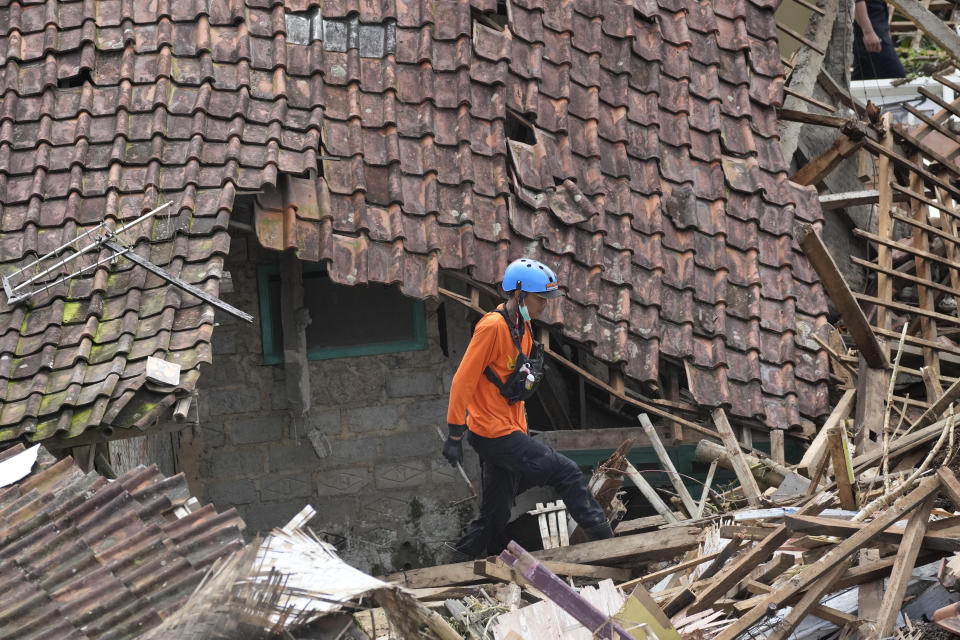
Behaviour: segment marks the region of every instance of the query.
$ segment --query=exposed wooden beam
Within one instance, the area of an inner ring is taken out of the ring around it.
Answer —
[[[790,179],[794,182],[801,185],[814,185],[818,183],[836,167],[842,161],[854,153],[862,146],[862,142],[853,140],[841,133],[831,147],[830,147],[797,171]]]
[[[820,238],[811,225],[803,224],[797,230],[797,241],[803,249],[821,280],[828,294],[840,312],[860,351],[870,367],[877,369],[887,369],[889,364],[885,350],[878,341],[854,295],[850,290],[832,257]]]
[[[723,409],[718,407],[712,414],[714,422],[725,446],[729,450],[734,469],[748,503],[755,508],[760,505],[760,491],[749,465],[745,459],[735,435]]]
[[[855,486],[856,479],[853,473],[850,451],[844,431],[841,426],[833,426],[828,434],[828,444],[834,471],[835,480],[837,484],[840,501],[844,509],[856,510],[858,506]]]
[[[840,129],[847,125],[850,121],[846,118],[821,114],[810,113],[793,109],[782,108],[777,110],[777,118],[782,121],[803,123]]]
[[[830,113],[835,113],[836,109],[831,105],[816,99],[808,95],[803,94],[785,85],[784,89],[784,93]]]
[[[918,284],[924,284],[920,278],[914,275],[893,269],[883,269],[874,263],[858,258],[851,256],[851,262],[860,266],[877,271],[881,271],[897,279],[901,279]],[[948,294],[960,297],[960,290],[951,287],[934,281],[928,281],[926,285]]]
[[[898,250],[908,254],[941,263],[951,268],[956,268],[960,269],[960,264],[953,263],[950,259],[935,254],[928,251],[924,251],[891,239],[882,235],[873,234],[859,229],[853,229],[854,235],[871,241],[882,247],[886,247]]]
[[[824,424],[798,464],[798,470],[811,479],[813,471],[822,459],[828,455],[828,439],[831,428],[842,427],[843,421],[849,416],[854,406],[856,389],[848,389],[838,402]]]
[[[938,17],[928,9],[924,7],[916,0],[890,0],[890,4],[896,8],[898,12],[911,21],[955,61],[960,61],[960,37]]]
[[[928,519],[936,496],[931,496],[911,514],[897,552],[897,560],[887,584],[880,610],[880,616],[871,638],[878,640],[892,634],[903,600],[907,586],[912,576],[918,554],[926,532]]]
[[[733,640],[768,614],[771,604],[775,607],[808,587],[833,570],[839,564],[843,563],[857,550],[875,536],[918,506],[937,491],[940,483],[934,478],[923,479],[918,488],[902,498],[865,527],[842,541],[817,561],[763,598],[755,607],[743,613],[736,622],[715,636],[715,640]]]
[[[799,623],[809,614],[814,612],[819,606],[820,599],[832,590],[833,586],[848,569],[848,561],[841,561],[810,585],[800,599],[775,627],[767,637],[770,640],[788,640]],[[824,615],[821,609],[820,614]]]
[[[877,204],[879,196],[879,191],[874,189],[838,193],[824,194],[819,197],[821,208],[825,211],[862,205]],[[909,198],[905,195],[897,192],[893,197],[893,202],[906,202]]]

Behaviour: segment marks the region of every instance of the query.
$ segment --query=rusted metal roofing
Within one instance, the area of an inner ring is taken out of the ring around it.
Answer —
[[[5,595],[0,610],[0,638],[54,638],[70,640],[134,638],[160,623],[186,601],[213,561],[242,548],[244,523],[232,509],[219,514],[209,505],[178,519],[172,512],[190,498],[183,474],[167,478],[154,467],[135,469],[110,482],[94,473],[85,474],[68,458],[58,462],[43,450],[33,474],[0,491],[0,591]],[[0,459],[24,449],[21,445],[0,454]]]
[[[806,335],[825,326],[826,300],[815,275],[791,237],[794,221],[820,222],[816,192],[789,183],[777,136],[774,106],[781,102],[783,80],[771,0],[577,0],[508,0],[506,19],[496,16],[496,0],[289,1],[51,0],[0,7],[0,271],[5,273],[107,218],[127,221],[168,199],[178,211],[130,233],[125,239],[153,261],[216,294],[228,238],[225,225],[238,190],[262,190],[255,211],[258,237],[269,248],[297,247],[303,259],[328,261],[331,276],[341,283],[396,282],[411,296],[436,296],[439,269],[459,270],[492,285],[512,258],[533,255],[555,267],[568,294],[549,320],[639,381],[656,380],[661,355],[684,360],[696,400],[784,429],[826,412],[827,359]],[[38,297],[32,307],[0,308],[0,381],[8,386],[0,415],[0,440],[27,432],[37,439],[101,424],[146,425],[197,380],[199,364],[210,360],[211,309],[122,260]],[[181,389],[151,388],[144,383],[145,359],[152,354],[182,364]]]

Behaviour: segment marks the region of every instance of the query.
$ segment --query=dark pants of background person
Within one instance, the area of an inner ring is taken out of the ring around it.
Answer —
[[[584,484],[582,474],[575,462],[518,430],[508,435],[496,438],[485,438],[469,432],[467,440],[480,456],[482,472],[482,498],[479,515],[471,522],[465,534],[455,545],[457,550],[472,557],[498,554],[502,549],[498,548],[499,537],[508,523],[516,496],[533,486],[552,486],[563,500],[569,513],[581,527],[592,527],[606,522],[605,514]]]
[[[906,76],[905,70],[898,56],[889,31],[889,16],[886,2],[867,0],[866,5],[867,12],[876,35],[880,38],[882,45],[881,51],[877,53],[871,53],[867,51],[863,41],[863,33],[859,26],[854,22],[854,62],[852,80],[902,78]]]

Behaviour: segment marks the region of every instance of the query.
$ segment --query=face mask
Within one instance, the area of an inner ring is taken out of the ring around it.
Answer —
[[[520,305],[518,308],[519,313],[526,322],[531,322],[531,318],[528,310],[526,305]]]

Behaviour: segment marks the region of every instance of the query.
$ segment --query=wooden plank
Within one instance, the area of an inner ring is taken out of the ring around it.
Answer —
[[[768,536],[745,553],[735,562],[726,567],[722,574],[708,586],[697,594],[697,598],[690,608],[690,612],[694,613],[707,609],[762,563],[769,559],[772,554],[793,535],[789,528],[781,524],[771,531]],[[818,514],[825,506],[814,502],[801,508],[797,514]]]
[[[691,518],[697,513],[697,505],[684,484],[669,455],[652,424],[648,416],[644,413],[640,413],[637,418],[649,439],[654,450],[672,485],[677,492],[683,505]]]
[[[669,537],[661,531],[655,531],[589,542],[556,549],[534,552],[533,555],[543,561],[554,561],[578,564],[600,564],[604,565],[646,561],[663,561],[671,559],[683,552],[697,547],[699,535],[702,531],[701,527],[678,526],[670,529]],[[413,588],[439,587],[481,581],[474,572],[473,561],[415,569],[395,573],[382,578],[386,581]]]
[[[776,27],[786,34],[793,38],[799,42],[820,54],[822,56],[826,54],[825,49],[819,46],[788,26],[783,24],[779,21],[775,21]],[[832,112],[836,111],[831,105],[825,105],[825,110]],[[820,106],[819,100],[816,104]]]
[[[718,464],[718,460],[713,460],[710,465],[703,488],[702,495],[697,507],[697,511],[695,517],[698,519],[702,517],[706,504],[709,498],[709,494],[712,483]]]
[[[891,459],[936,440],[942,430],[946,425],[946,421],[944,420],[900,436],[889,443],[889,455]],[[867,468],[877,463],[880,459],[882,451],[878,448],[863,453],[856,456],[853,461],[855,472],[859,474]]]
[[[858,509],[858,505],[855,487],[856,480],[853,471],[849,448],[845,432],[838,426],[834,426],[828,434],[828,443],[836,481],[838,488],[838,495],[843,509],[854,510]]]
[[[955,508],[960,508],[960,484],[953,471],[948,468],[942,467],[937,470],[937,476],[941,484],[941,490],[953,503]]]
[[[927,281],[925,284],[921,279],[914,275],[894,269],[884,269],[873,263],[854,256],[850,257],[851,262],[860,266],[876,271],[885,273],[896,279],[902,279],[917,284],[922,284],[947,294],[956,296],[960,296],[960,289],[956,289],[950,286],[934,281]]]
[[[630,478],[657,513],[669,523],[677,523],[681,520],[675,516],[672,510],[660,497],[655,490],[643,476],[636,469],[628,460],[624,471],[628,478]]]
[[[742,537],[735,535],[728,542],[721,551],[717,558],[712,561],[709,567],[700,575],[699,580],[708,580],[718,573],[727,563],[741,548],[744,541]]]
[[[680,381],[679,368],[671,364],[662,363],[661,368],[665,389],[665,395],[672,401],[680,401]],[[672,432],[672,437],[674,441],[683,441],[683,429],[681,424],[677,422],[671,421],[670,424]]]
[[[960,177],[960,167],[912,135],[906,128],[896,124],[893,129],[894,134],[902,139],[917,149],[930,159],[940,163],[948,171],[959,177]],[[914,158],[915,163],[923,162]]]
[[[923,280],[924,284],[917,284],[918,306],[930,312],[935,312],[935,296],[930,290],[926,283],[932,280],[932,275],[930,265],[928,261],[919,257],[914,258],[916,275]],[[932,342],[937,342],[938,331],[936,322],[926,315],[920,318],[921,332],[924,338]],[[914,225],[925,225],[927,218],[927,210],[916,200],[910,202],[910,210]],[[914,233],[916,247],[919,251],[928,252],[930,248],[928,234],[934,232],[932,226],[930,230],[920,229]],[[940,367],[939,356],[939,351],[931,347],[923,347],[923,354],[925,365],[939,371]],[[919,178],[916,174],[910,173],[910,188],[915,191],[923,188]],[[914,157],[915,162],[923,162],[918,152]],[[954,170],[960,176],[960,171],[954,166]],[[937,396],[929,396],[930,399]]]
[[[793,632],[796,627],[809,613],[825,619],[832,612],[819,605],[819,600],[832,590],[835,583],[848,568],[846,562],[841,562],[830,569],[810,586],[800,599],[776,626],[768,636],[768,640],[787,640]],[[845,625],[844,616],[857,620],[848,614],[842,614],[839,618]]]
[[[805,0],[793,0],[795,3],[805,7],[811,11],[817,13],[822,16],[826,15],[826,12],[821,8],[816,5]]]
[[[694,526],[677,526],[671,528],[669,535],[664,535],[662,531],[657,531],[588,542],[563,548],[534,552],[534,556],[543,561],[560,561],[585,564],[618,564],[626,562],[657,561],[668,561],[683,552],[696,547],[702,528]]]
[[[910,425],[908,432],[917,430],[927,426],[938,420],[943,413],[946,412],[950,405],[957,401],[960,396],[960,379],[949,387],[919,418]]]
[[[799,226],[797,241],[803,249],[821,280],[825,289],[842,316],[860,351],[864,356],[869,366],[876,369],[887,369],[889,365],[885,351],[874,334],[861,308],[846,283],[840,271],[826,247],[811,225],[804,224]]]
[[[811,606],[807,607],[805,615],[809,614],[842,627],[844,625],[856,623],[859,617],[830,607],[815,603]],[[746,586],[751,593],[760,594],[768,594],[773,588],[757,581],[749,581]],[[798,610],[804,610],[805,604],[799,604],[795,605]],[[781,630],[778,626],[774,632],[775,634]],[[781,637],[781,636],[774,635],[770,638]]]
[[[718,551],[713,553],[703,555],[677,564],[672,566],[628,581],[617,586],[621,589],[625,590],[639,584],[655,584],[664,578],[672,575],[678,572],[686,570],[712,560],[719,556],[722,551]]]
[[[760,506],[760,490],[744,457],[731,426],[722,408],[718,408],[713,411],[712,416],[715,424],[724,444],[730,452],[734,470],[748,503],[754,507]]]
[[[891,217],[912,227],[917,230],[936,236],[946,242],[955,244],[960,244],[960,239],[936,227],[924,223],[916,219],[899,214],[893,213]],[[922,277],[918,276],[919,283],[925,286],[934,280],[927,275]],[[920,249],[929,253],[927,246]],[[913,201],[910,204],[918,204]]]
[[[950,140],[960,144],[960,138],[951,130],[942,123],[931,117],[907,103],[903,103],[903,108],[920,120],[931,129],[936,131]],[[940,113],[947,113],[946,108]],[[919,135],[915,137],[919,140],[922,139]]]
[[[850,568],[846,574],[835,584],[835,590],[838,591],[861,585],[873,581],[882,580],[889,575],[896,560],[896,556],[894,555],[868,564]],[[761,596],[738,602],[733,608],[739,614],[748,611],[764,600],[766,596]],[[935,552],[922,550],[917,564],[925,564],[935,561],[944,556],[946,552]],[[793,595],[780,604],[780,606],[790,606],[799,600],[799,595]]]
[[[784,430],[775,428],[770,430],[770,438],[771,456],[776,463],[780,464],[785,464],[785,447]]]
[[[960,37],[938,17],[928,9],[924,7],[916,0],[891,0],[890,4],[894,6],[900,14],[907,18],[912,22],[942,49],[952,57],[954,61],[960,61]]]
[[[796,515],[788,515],[784,517],[786,527],[796,532],[810,535],[851,536],[858,533],[868,526],[862,523],[839,519],[814,516]],[[952,532],[935,531],[931,530],[926,532],[923,542],[924,549],[936,551],[952,552],[960,550],[960,539]],[[891,526],[875,534],[875,540],[896,545],[900,545],[905,532],[905,528]]]
[[[937,223],[942,230],[955,236],[958,234],[957,221],[957,216],[953,215],[947,216],[939,214]],[[945,243],[944,246],[946,255],[949,260],[955,264],[960,263],[960,249],[953,243]],[[941,189],[936,189],[935,191],[941,212],[944,208],[951,210],[953,209],[950,197]],[[960,291],[960,270],[952,268],[948,270],[948,275],[951,287]],[[960,146],[958,146],[958,153],[960,153]]]
[[[835,113],[836,109],[831,105],[796,90],[787,85],[783,89],[785,94],[793,97],[830,113]]]
[[[876,204],[879,198],[879,191],[874,189],[837,193],[827,193],[819,196],[819,200],[821,205],[821,209],[825,211],[846,208],[854,206]],[[893,195],[894,202],[903,202],[907,200],[907,196],[898,192]]]
[[[863,139],[863,143],[866,148],[875,154],[881,155],[878,162],[886,158],[895,164],[908,171],[913,171],[922,176],[927,183],[944,189],[954,197],[960,198],[960,191],[949,183],[927,170],[917,166],[902,156],[867,137]]]
[[[960,326],[960,318],[921,308],[893,301],[886,301],[876,297],[858,293],[854,296],[858,300],[877,305],[878,307],[894,309],[901,312],[933,319],[956,326]],[[926,343],[932,343],[932,341],[924,338]]]
[[[892,188],[896,191],[911,198],[924,203],[951,217],[960,218],[960,214],[954,211],[947,205],[939,201],[928,198],[923,194],[898,184],[893,184]]]
[[[795,576],[785,584],[771,592],[752,609],[746,612],[733,624],[716,636],[713,640],[733,640],[763,618],[768,612],[770,605],[776,606],[812,584],[848,558],[859,548],[928,498],[936,493],[939,483],[935,478],[928,478],[921,481],[919,487],[902,498],[865,527],[842,541],[817,561]]]
[[[667,524],[667,520],[662,516],[658,514],[656,515],[621,521],[616,526],[615,534],[620,535],[639,532],[652,529],[655,529]],[[682,517],[682,514],[674,512],[675,517]]]
[[[883,128],[889,134],[884,137],[882,145],[876,145],[886,153],[877,159],[877,186],[879,193],[877,211],[877,235],[884,239],[891,238],[893,230],[890,215],[890,210],[892,206],[892,190],[890,185],[895,181],[889,155],[892,151],[893,145],[893,136],[889,135],[892,125],[892,115],[888,113],[882,116],[881,121]],[[891,301],[893,297],[892,280],[882,273],[877,274],[877,298],[885,302]],[[880,244],[877,249],[877,263],[884,268],[893,268],[892,255],[887,246]],[[876,314],[876,325],[885,329],[890,329],[888,312],[885,307],[879,307]]]
[[[612,579],[618,582],[622,582],[630,579],[632,573],[630,569],[591,565],[566,562],[548,561],[543,564],[553,572],[559,575],[599,579]]]
[[[942,354],[949,354],[960,357],[960,348],[953,347],[942,343],[931,343],[922,338],[907,335],[904,341],[906,345],[924,346],[929,345],[939,348]],[[886,337],[890,337],[899,340],[901,336],[898,332],[887,330],[882,330],[877,327],[872,327],[875,333]]]
[[[854,153],[862,146],[862,142],[852,140],[844,134],[840,134],[831,147],[824,151],[801,168],[789,180],[805,186],[818,184],[827,175],[834,170],[839,163]]]
[[[952,261],[945,257],[906,245],[896,240],[892,240],[860,229],[854,229],[853,232],[855,236],[867,239],[878,245],[878,248],[884,247],[898,250],[910,255],[941,263],[951,268],[960,268],[960,264],[953,263]]]
[[[857,595],[858,599],[858,605],[857,616],[867,624],[875,624],[880,614],[880,608],[883,600],[884,584],[884,579],[880,578],[863,584],[859,586]],[[867,565],[880,559],[879,549],[861,549],[858,553],[858,565]]]
[[[850,123],[849,119],[837,116],[826,115],[791,109],[777,109],[777,118],[782,121],[796,122],[841,129]]]
[[[798,465],[798,471],[809,478],[819,462],[828,453],[828,445],[827,445],[829,430],[842,424],[844,420],[848,417],[853,409],[856,395],[856,389],[848,389],[837,403],[805,453]]]
[[[924,540],[930,513],[936,496],[932,495],[918,508],[910,516],[897,553],[897,560],[887,584],[881,607],[877,626],[872,637],[877,640],[891,635],[909,583],[921,545]]]

